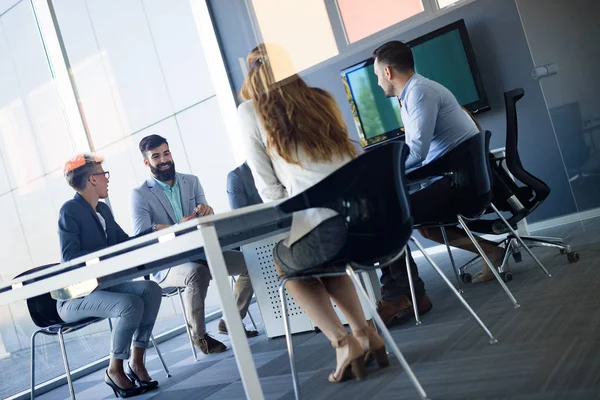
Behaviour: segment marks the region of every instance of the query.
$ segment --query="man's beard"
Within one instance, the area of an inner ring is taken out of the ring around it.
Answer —
[[[390,98],[395,97],[394,89],[392,85],[388,86],[390,87],[384,88],[384,93],[386,97]]]
[[[174,162],[167,162],[159,164],[155,167],[150,164],[151,174],[159,180],[163,182],[167,182],[173,180],[175,177],[175,167]],[[165,170],[161,170],[160,168],[169,164],[169,168]]]

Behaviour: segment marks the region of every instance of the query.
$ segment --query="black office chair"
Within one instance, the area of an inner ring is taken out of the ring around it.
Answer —
[[[432,221],[419,221],[414,227],[423,228],[440,228],[442,233],[457,282],[458,289],[461,290],[458,273],[446,234],[445,227],[459,225],[463,228],[483,259],[489,267],[505,292],[516,308],[521,307],[478,243],[468,226],[468,222],[478,220],[490,208],[497,211],[492,203],[492,172],[489,160],[489,142],[491,134],[488,130],[465,141],[448,153],[432,162],[410,173],[408,179],[416,181],[438,177],[449,177],[453,182],[461,198],[452,202],[454,209],[448,209],[444,218]],[[415,314],[418,321],[418,312],[415,306]],[[502,215],[498,212],[499,217],[503,219]]]
[[[75,395],[63,335],[69,333],[74,332],[95,323],[102,322],[105,318],[88,318],[72,323],[66,323],[59,317],[56,307],[58,302],[48,293],[27,299],[27,305],[30,316],[33,322],[39,329],[34,332],[31,337],[31,399],[35,399],[35,338],[39,333],[49,336],[58,336],[60,346],[68,385],[70,393],[71,399],[75,400]],[[44,270],[60,264],[55,263],[37,267],[26,271],[15,277],[17,278]],[[170,376],[169,372],[162,358],[160,351],[155,342],[152,334],[151,341],[168,376]],[[112,331],[112,326],[109,319],[109,326]]]
[[[569,262],[573,263],[579,261],[579,255],[561,238],[530,236],[521,236],[516,233],[517,223],[525,218],[539,207],[551,192],[550,188],[542,181],[524,169],[520,159],[518,148],[518,125],[516,104],[524,95],[524,90],[519,88],[504,93],[506,111],[507,127],[505,155],[491,155],[493,174],[493,205],[499,210],[511,214],[508,218],[498,213],[498,218],[494,219],[472,221],[468,223],[469,227],[476,232],[495,235],[508,233],[507,237],[498,244],[504,245],[504,255],[500,270],[505,281],[512,279],[512,275],[508,272],[504,272],[509,258],[512,255],[516,263],[521,261],[521,247],[527,251],[546,274],[550,276],[548,272],[530,250],[531,247],[551,247],[559,249],[562,254],[566,254]],[[470,276],[463,271],[479,258],[477,256],[459,269],[462,280],[467,282]],[[487,213],[497,213],[491,206]],[[519,185],[516,181],[521,182],[524,186]]]
[[[455,294],[489,337],[491,343],[495,343],[496,339],[435,263],[427,254],[424,248],[411,236],[413,228],[408,197],[404,182],[405,169],[404,164],[408,151],[404,143],[388,143],[358,157],[331,174],[323,180],[305,191],[282,203],[277,207],[287,214],[310,208],[329,208],[346,218],[348,230],[348,241],[339,259],[325,265],[293,275],[282,276],[279,291],[294,388],[297,400],[300,396],[299,386],[287,311],[287,302],[284,290],[286,282],[294,280],[342,275],[347,274],[356,284],[360,296],[384,338],[422,398],[426,398],[426,394],[375,309],[375,299],[371,299],[361,285],[356,273],[384,267],[395,261],[403,255],[405,251],[410,251],[407,244],[410,239],[422,252],[424,256]],[[406,256],[409,282],[414,300],[413,284],[410,265]]]

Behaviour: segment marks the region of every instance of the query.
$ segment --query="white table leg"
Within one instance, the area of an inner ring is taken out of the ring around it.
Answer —
[[[203,225],[199,227],[202,234],[204,242],[204,248],[211,274],[217,288],[221,301],[223,314],[226,320],[230,338],[238,368],[245,391],[247,399],[258,400],[264,400],[263,393],[244,329],[236,303],[231,289],[229,277],[217,233],[214,225]]]

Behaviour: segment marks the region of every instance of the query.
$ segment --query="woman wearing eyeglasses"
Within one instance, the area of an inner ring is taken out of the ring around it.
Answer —
[[[148,345],[161,302],[161,288],[154,281],[131,281],[100,290],[96,290],[86,296],[57,303],[57,309],[60,317],[67,323],[79,321],[92,317],[110,318],[114,320],[110,348],[110,363],[105,375],[105,381],[113,390],[116,397],[130,397],[158,387],[158,382],[151,379],[144,365],[144,353]],[[101,157],[90,154],[79,154],[65,164],[64,172],[67,182],[78,193],[61,207],[58,223],[62,262],[65,262],[95,251],[126,241],[130,238],[116,222],[108,205],[98,200],[108,198],[109,172],[103,170]],[[123,360],[129,360],[124,370]]]

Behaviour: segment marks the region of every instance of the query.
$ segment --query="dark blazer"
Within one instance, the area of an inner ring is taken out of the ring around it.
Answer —
[[[62,261],[64,262],[107,247],[113,245],[126,241],[130,238],[116,222],[108,205],[102,202],[98,202],[97,209],[106,222],[106,236],[99,219],[91,206],[80,194],[76,193],[73,199],[68,201],[60,208],[58,226]]]
[[[259,194],[255,185],[252,173],[246,162],[228,174],[227,179],[227,192],[231,208],[235,209],[262,203],[263,202]]]

